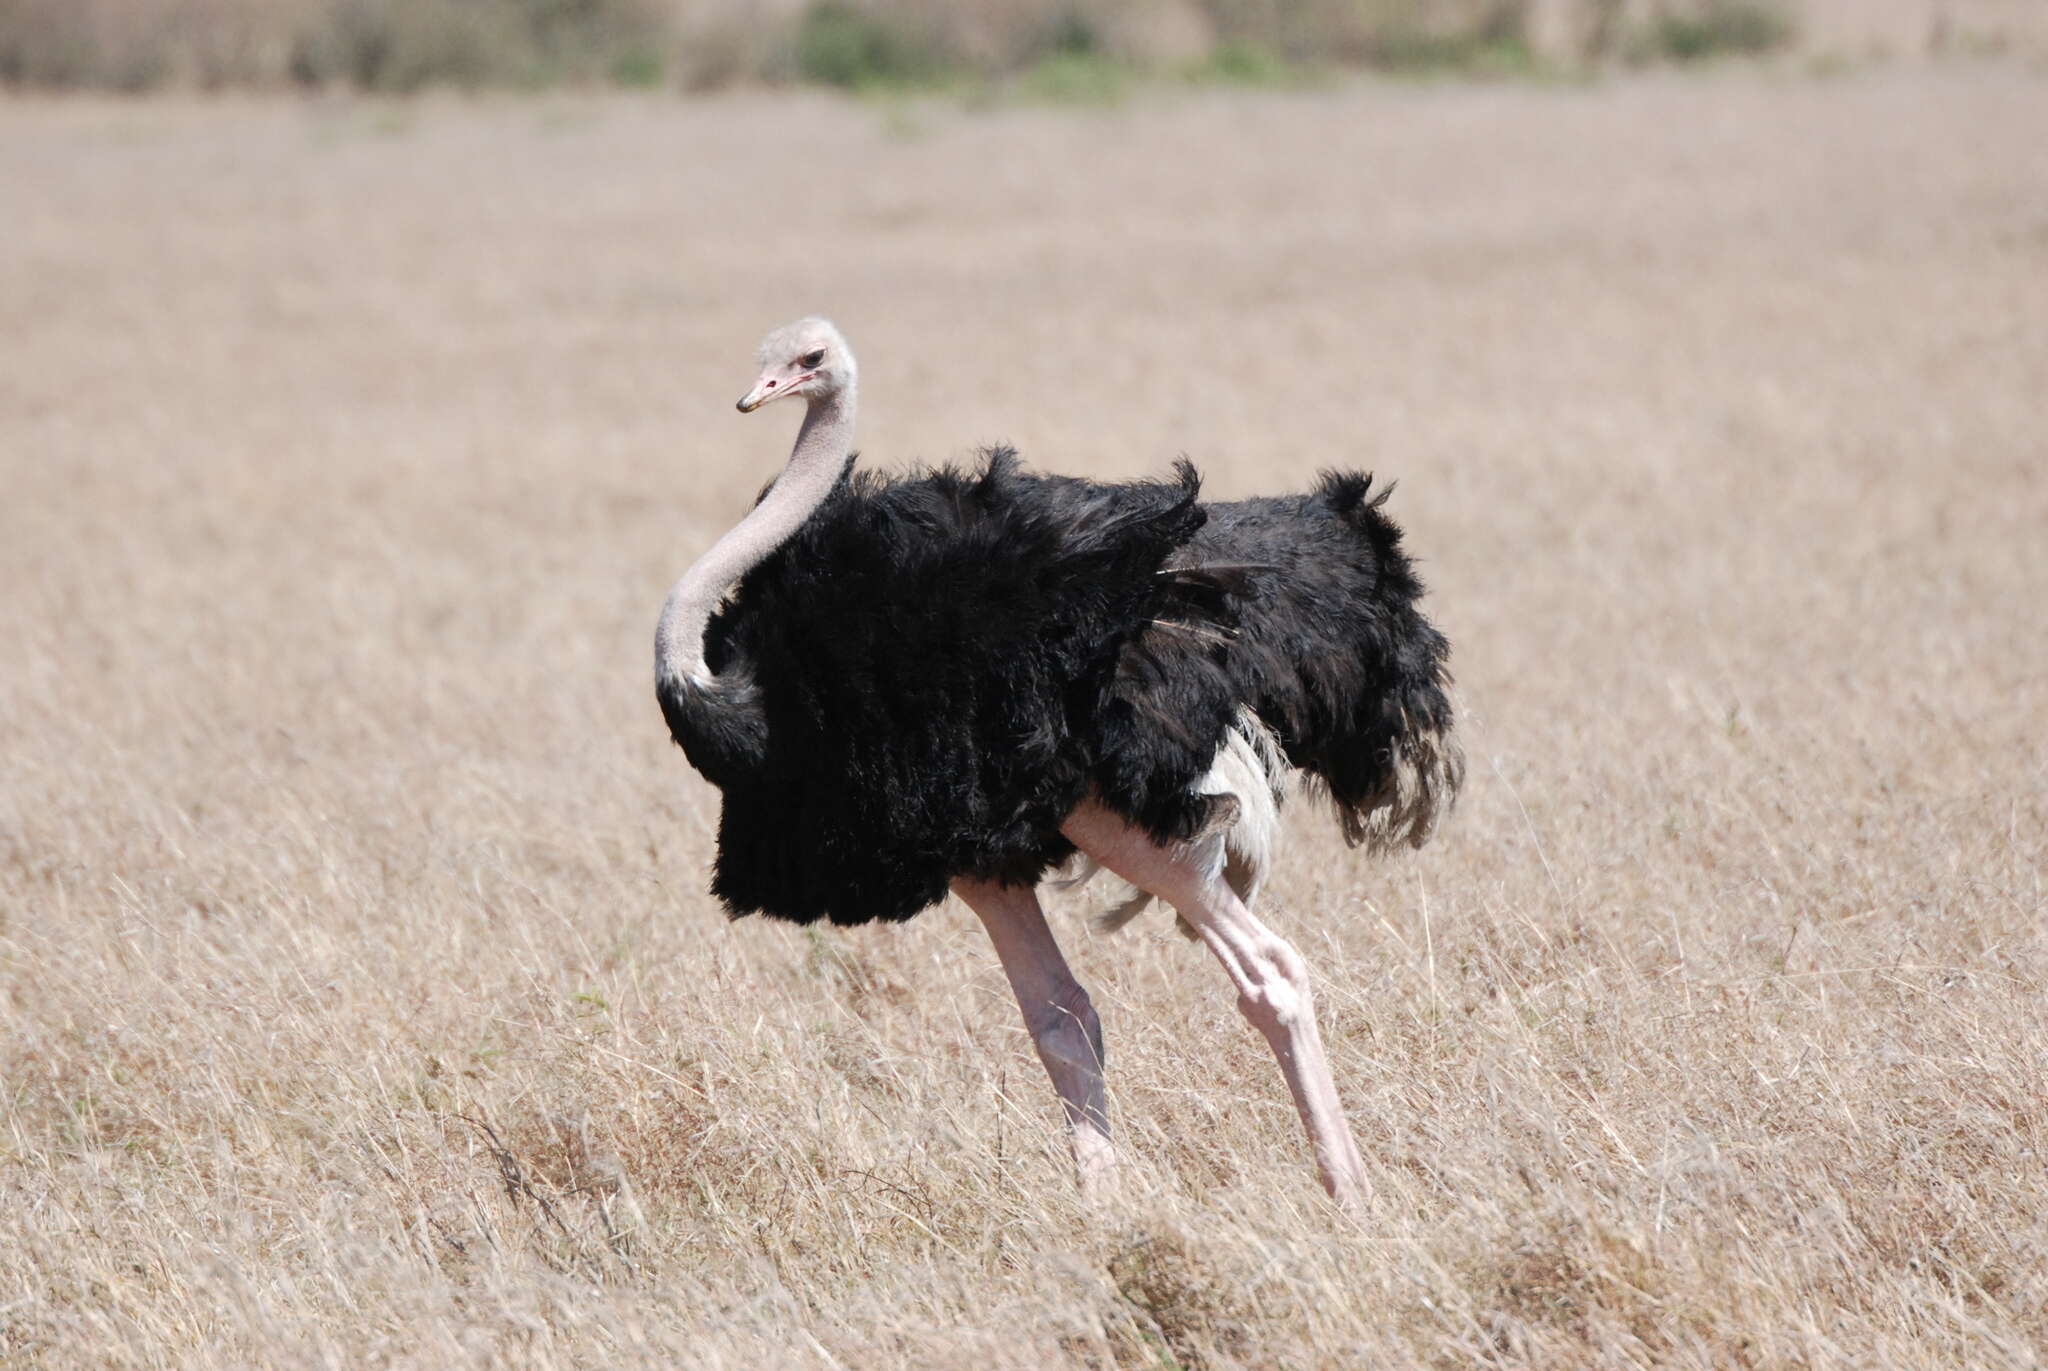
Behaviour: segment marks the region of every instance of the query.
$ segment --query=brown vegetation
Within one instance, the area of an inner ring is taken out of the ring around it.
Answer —
[[[0,482],[0,1363],[25,1366],[1036,1367],[2036,1367],[2048,1351],[2048,941],[2043,924],[2048,335],[2048,83],[2013,69],[1933,67],[1810,82],[1731,74],[1580,89],[1414,87],[1144,100],[1118,113],[916,111],[888,121],[823,97],[378,104],[12,102],[0,111]],[[863,356],[870,460],[891,465],[1005,439],[1048,468],[1127,475],[1191,455],[1220,496],[1299,485],[1340,462],[1401,480],[1395,499],[1456,647],[1473,781],[1437,844],[1404,862],[1367,864],[1304,809],[1269,910],[1318,965],[1330,1051],[1379,1191],[1365,1226],[1347,1227],[1317,1191],[1290,1105],[1214,967],[1159,920],[1094,939],[1070,899],[1058,923],[1105,1016],[1127,1188],[1100,1214],[1076,1204],[1047,1090],[983,936],[959,908],[852,934],[724,922],[702,893],[716,800],[665,740],[649,684],[652,619],[671,576],[742,509],[787,445],[786,419],[730,412],[764,327],[812,308],[836,315]]]

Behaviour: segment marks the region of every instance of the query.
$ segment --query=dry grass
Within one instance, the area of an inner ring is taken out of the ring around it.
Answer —
[[[1804,84],[1743,75],[1570,90],[1368,89],[1146,103],[1112,115],[1017,112],[895,125],[825,100],[410,105],[8,103],[0,111],[7,250],[0,252],[0,1007],[0,1363],[29,1366],[1356,1367],[2035,1367],[2048,1349],[2048,942],[2043,926],[2048,334],[2048,82],[2014,71],[1938,66]],[[789,418],[732,415],[760,331],[805,309],[831,311],[863,349],[871,459],[892,464],[1007,438],[1049,468],[1151,472],[1185,450],[1224,495],[1299,484],[1330,462],[1389,476],[1456,649],[1475,778],[1439,843],[1410,861],[1372,868],[1305,815],[1271,909],[1317,964],[1334,1063],[1379,1186],[1369,1224],[1350,1229],[1323,1203],[1279,1080],[1214,969],[1158,919],[1111,941],[1059,920],[1107,1018],[1127,1192],[1094,1216],[1073,1200],[1048,1093],[982,936],[959,908],[850,934],[723,922],[702,891],[716,800],[665,741],[648,684],[650,627],[665,585],[775,467]]]

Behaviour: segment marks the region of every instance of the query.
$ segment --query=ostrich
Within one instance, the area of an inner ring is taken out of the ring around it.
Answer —
[[[1062,1105],[1082,1192],[1097,1194],[1113,1172],[1100,1021],[1049,929],[1034,888],[1070,859],[1133,887],[1106,923],[1123,924],[1157,896],[1225,967],[1245,1016],[1275,1052],[1332,1198],[1356,1212],[1370,1191],[1320,1043],[1304,958],[1249,910],[1271,857],[1280,799],[1297,772],[1328,796],[1349,842],[1376,850],[1425,843],[1463,778],[1448,695],[1447,643],[1416,608],[1421,589],[1368,475],[1329,472],[1312,493],[1205,505],[1185,459],[1169,479],[1108,484],[1025,472],[1009,448],[988,449],[978,463],[894,479],[854,469],[855,358],[830,322],[808,317],[768,334],[742,413],[794,395],[807,407],[790,459],[753,509],[687,570],[668,596],[656,633],[656,692],[672,737],[723,798],[711,890],[735,917],[757,912],[800,923],[905,920],[954,892],[983,922]]]

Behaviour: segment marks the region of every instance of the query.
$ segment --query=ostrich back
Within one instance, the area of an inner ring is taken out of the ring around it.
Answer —
[[[853,471],[796,535],[745,577],[709,626],[706,659],[719,684],[662,700],[675,738],[724,796],[713,890],[735,915],[759,911],[798,922],[903,919],[941,899],[955,875],[1030,884],[1072,852],[1058,825],[1089,792],[1163,841],[1188,838],[1205,826],[1216,798],[1194,792],[1241,709],[1251,708],[1277,733],[1290,761],[1324,780],[1354,841],[1427,833],[1403,757],[1424,757],[1449,727],[1441,639],[1413,606],[1419,588],[1363,477],[1327,478],[1316,495],[1202,507],[1195,472],[1183,462],[1174,481],[1107,484],[1024,473],[1008,449],[996,449],[975,469],[944,468],[900,479]],[[718,712],[720,693],[748,701],[748,727]]]
[[[1372,493],[1370,475],[1330,471],[1306,494],[1207,505],[1210,518],[1182,554],[1194,568],[1244,567],[1231,601],[1234,629],[1219,659],[1228,692],[1278,736],[1289,763],[1326,790],[1348,841],[1379,853],[1398,845],[1423,846],[1463,782],[1463,757],[1453,732],[1447,640],[1420,611],[1423,586],[1402,546],[1401,530],[1383,511],[1393,486]]]

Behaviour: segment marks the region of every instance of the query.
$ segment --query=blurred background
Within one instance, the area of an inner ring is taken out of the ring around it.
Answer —
[[[338,87],[400,92],[434,84],[530,86],[569,82],[709,89],[737,84],[809,82],[848,87],[940,87],[1012,82],[1050,92],[1092,92],[1135,73],[1259,83],[1348,67],[1411,72],[1574,72],[1592,65],[1700,61],[1720,56],[1794,50],[1826,63],[1950,53],[2048,52],[2048,10],[2033,0],[1001,0],[964,6],[941,0],[123,0],[0,0],[0,79],[13,84],[140,91],[164,87]]]

